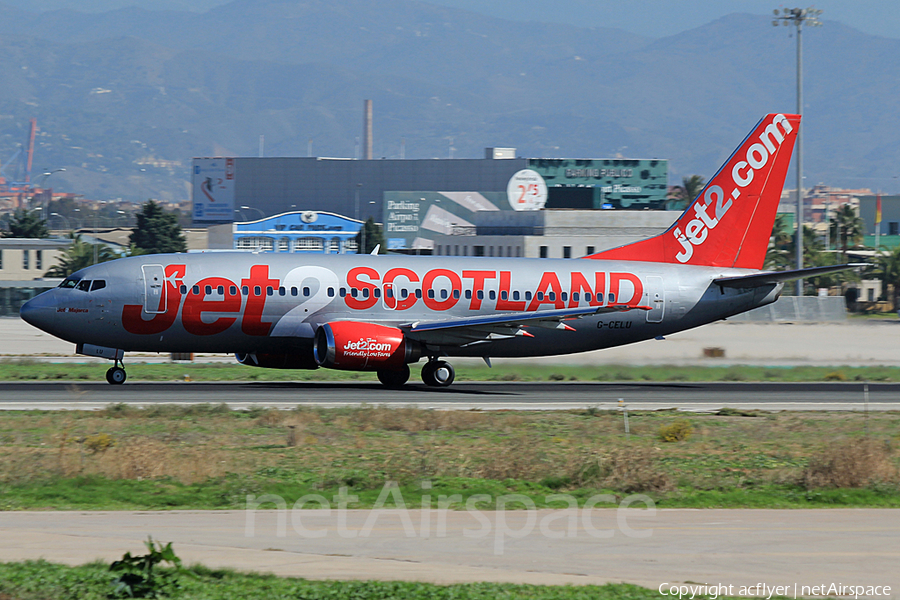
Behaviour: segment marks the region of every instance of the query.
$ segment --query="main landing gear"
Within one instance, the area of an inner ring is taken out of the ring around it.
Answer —
[[[106,373],[106,379],[109,384],[118,385],[122,384],[126,381],[127,375],[124,367],[124,363],[120,360],[116,359],[113,366]]]
[[[452,384],[455,378],[455,372],[452,366],[446,361],[435,359],[431,359],[422,367],[421,376],[423,381],[426,385],[434,387],[446,387]]]
[[[402,369],[394,370],[381,369],[377,371],[377,375],[380,382],[385,386],[389,388],[400,388],[407,382],[410,376],[410,369],[408,365],[403,365]]]

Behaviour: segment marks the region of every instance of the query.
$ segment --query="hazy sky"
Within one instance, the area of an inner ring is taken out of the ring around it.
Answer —
[[[813,6],[824,10],[822,20],[838,21],[867,33],[900,39],[900,0],[825,0],[810,4],[784,3],[778,0],[552,0],[429,0],[432,4],[452,6],[503,18],[518,20],[547,21],[577,25],[614,27],[655,37],[670,35],[699,26],[727,14],[738,12],[757,14],[771,14],[774,8]],[[0,0],[3,3],[30,9],[49,9],[65,7],[85,11],[103,11],[130,5],[137,5],[148,8],[192,10],[202,12],[231,0]]]

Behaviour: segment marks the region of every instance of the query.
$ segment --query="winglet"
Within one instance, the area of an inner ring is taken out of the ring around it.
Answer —
[[[701,193],[671,227],[661,235],[585,257],[591,259],[626,260],[755,269],[762,268],[796,137],[799,129],[801,115],[770,114],[764,117],[709,182]]]

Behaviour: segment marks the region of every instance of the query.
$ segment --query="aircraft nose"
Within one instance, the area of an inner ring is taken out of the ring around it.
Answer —
[[[51,334],[50,330],[57,308],[53,290],[43,293],[26,302],[20,309],[20,315],[23,320],[32,325]]]

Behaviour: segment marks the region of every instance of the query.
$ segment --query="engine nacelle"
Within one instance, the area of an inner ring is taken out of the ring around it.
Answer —
[[[319,367],[310,355],[294,354],[244,353],[235,354],[236,361],[244,365],[266,368],[285,369],[297,369],[314,370]]]
[[[318,365],[329,368],[349,370],[372,370],[396,368],[419,360],[422,354],[419,344],[406,339],[402,331],[397,328],[370,323],[346,321],[337,321],[321,325],[316,332],[314,351],[315,360]]]

